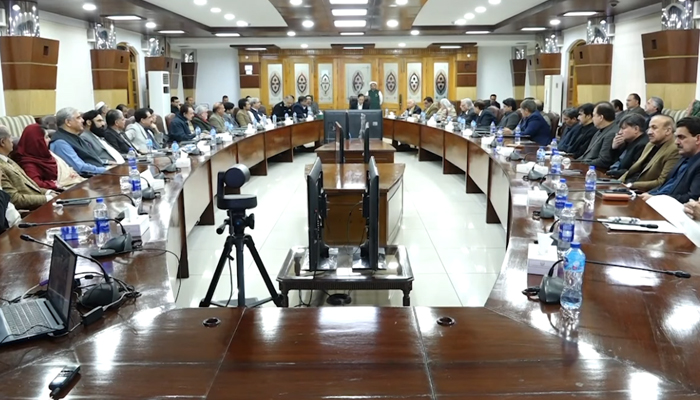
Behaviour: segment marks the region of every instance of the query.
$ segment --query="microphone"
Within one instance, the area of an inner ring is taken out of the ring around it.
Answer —
[[[91,256],[96,258],[112,256],[117,254],[126,253],[133,251],[133,242],[132,235],[128,233],[119,220],[110,218],[108,221],[114,221],[121,227],[122,235],[110,239],[98,250],[92,250],[90,253]],[[22,222],[18,224],[18,228],[23,229],[39,226],[44,226],[67,225],[77,223],[91,223],[95,220],[77,220],[73,221],[50,222],[38,223],[32,223]]]
[[[149,163],[146,161],[137,161],[138,163],[147,164],[154,167],[158,170],[158,174],[153,177],[156,179],[165,179],[164,172],[174,173],[178,171],[178,169],[175,164],[171,156],[166,154],[160,156],[154,156],[154,158],[167,158],[170,162],[170,164],[162,169],[154,163]]]
[[[556,192],[552,189],[544,184],[540,184],[540,187],[548,193],[548,197],[545,203],[541,208],[539,212],[539,217],[543,219],[551,219],[555,217],[555,213],[556,207],[550,204],[551,200],[556,197]],[[581,192],[585,192],[585,189],[570,189],[569,193]]]
[[[608,223],[620,225],[637,226],[649,229],[657,229],[660,227],[656,224],[643,224],[631,222],[620,222],[604,221],[592,219],[577,218],[574,220],[584,222],[599,223],[604,224]],[[561,221],[558,219],[553,222],[549,229],[549,232],[552,233],[554,232],[555,225]]]
[[[138,208],[138,215],[147,215],[148,213],[143,210],[143,205],[142,201],[138,206],[132,197],[122,193],[114,194],[97,196],[80,198],[62,199],[56,200],[56,204],[71,205],[74,203],[79,203],[88,200],[93,200],[99,198],[109,198],[118,197],[122,196],[128,198],[133,206]]]
[[[116,282],[109,275],[100,262],[91,256],[90,257],[75,253],[77,256],[90,261],[98,266],[102,273],[105,282],[94,286],[84,292],[79,303],[88,308],[92,308],[103,307],[117,302],[120,297],[119,293],[119,289]],[[53,246],[32,237],[26,234],[21,234],[20,239],[24,241],[36,243],[53,249]]]
[[[142,190],[142,199],[147,200],[153,200],[160,197],[160,193],[156,192],[152,187],[149,181],[141,176],[140,179],[147,183],[147,188]],[[89,174],[93,176],[101,175],[121,177],[130,177],[126,174],[102,173],[103,174]]]

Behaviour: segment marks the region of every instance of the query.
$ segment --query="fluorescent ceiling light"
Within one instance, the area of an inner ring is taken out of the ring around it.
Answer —
[[[396,4],[399,5],[406,5],[408,1],[409,0],[396,0]]]
[[[221,11],[221,9],[217,7],[214,7],[209,10],[213,13],[220,13]]]
[[[522,31],[543,31],[547,29],[544,27],[525,27],[520,30]]]
[[[301,48],[308,48],[308,44],[301,44]]]
[[[399,43],[398,46],[400,47],[404,47],[407,45],[404,43]]]
[[[268,50],[266,48],[258,47],[252,47],[250,48],[246,48],[247,51],[264,51]]]
[[[154,22],[147,22],[145,25],[146,28],[151,29],[155,28],[156,27],[156,23]]]
[[[565,13],[562,15],[566,17],[587,16],[592,16],[598,13],[597,11],[573,11]]]
[[[310,28],[314,26],[314,22],[310,20],[307,20],[303,21],[302,25],[307,28]]]
[[[334,26],[340,28],[364,27],[366,26],[366,20],[335,20],[334,22]]]
[[[287,35],[291,37],[296,36],[296,33],[293,31],[289,31],[288,30]]]
[[[360,50],[365,49],[361,46],[348,46],[343,48],[346,50]]]
[[[476,7],[475,10],[477,13],[484,13],[486,11],[486,7],[480,6],[478,7]]]
[[[158,31],[158,33],[165,34],[183,34],[186,32],[182,30],[160,30],[162,31]]]
[[[233,14],[225,14],[224,17],[226,20],[231,20],[235,19],[235,15]]]
[[[194,0],[194,4],[200,6],[205,5],[207,4],[207,0]]]
[[[455,23],[453,24],[458,25],[466,25],[466,20],[464,19],[459,19],[453,22]]]
[[[342,16],[340,17],[349,16],[363,16],[367,15],[367,9],[332,9],[332,15],[335,16]]]
[[[14,4],[12,7],[13,10],[16,11],[20,11],[21,9],[21,8],[18,4]]]
[[[247,27],[249,25],[246,21],[240,20],[238,20],[236,24],[238,25],[236,26],[243,27]]]
[[[110,16],[105,17],[110,20],[119,21],[129,21],[140,20],[144,19],[140,17],[135,15],[114,15]]]
[[[475,18],[475,14],[471,13],[467,13],[464,15],[464,19],[466,20],[470,20]]]
[[[343,36],[359,36],[364,35],[364,32],[341,32],[340,35]]]
[[[215,36],[220,37],[238,37],[241,35],[238,33],[216,33]]]
[[[501,0],[488,0],[489,3],[493,5],[497,5],[501,3]]]
[[[442,49],[460,49],[461,47],[462,46],[454,45],[443,45],[439,47]]]
[[[552,19],[551,21],[550,19],[550,24],[555,26],[560,24],[562,22],[558,19]]]
[[[484,31],[475,30],[473,31],[467,31],[466,34],[487,34],[491,32],[489,31],[484,30]]]
[[[368,4],[368,0],[329,0],[330,4],[335,5],[351,5]]]
[[[420,34],[420,31],[418,30],[413,30],[409,33],[411,33],[411,35],[415,36]]]
[[[85,3],[82,7],[84,10],[89,11],[93,11],[97,9],[97,7],[93,4],[89,3]]]
[[[388,23],[386,23],[388,27],[396,27],[400,24],[399,23],[398,21],[394,19],[391,19],[386,22]]]
[[[302,4],[302,0],[290,0],[290,4],[294,6],[297,6]]]

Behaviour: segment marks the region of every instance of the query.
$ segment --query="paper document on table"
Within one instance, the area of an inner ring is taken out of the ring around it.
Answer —
[[[697,246],[695,247],[700,247],[700,222],[693,220],[687,216],[683,210],[684,206],[672,197],[664,195],[651,197],[646,203],[672,224],[676,227],[681,230],[683,234]]]
[[[606,219],[599,219],[608,230],[615,231],[643,232],[660,233],[665,233],[680,234],[684,232],[667,221],[657,220],[638,220],[634,222],[637,224],[648,225],[650,224],[657,225],[659,228],[649,228],[641,226],[633,225],[626,223],[618,223],[606,222]]]

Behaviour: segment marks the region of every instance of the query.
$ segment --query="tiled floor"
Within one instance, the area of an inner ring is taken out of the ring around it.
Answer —
[[[465,194],[465,177],[461,175],[443,175],[440,162],[418,162],[416,152],[408,153],[396,153],[395,162],[406,163],[404,209],[402,228],[396,243],[406,246],[415,276],[411,304],[421,306],[483,306],[500,271],[505,252],[505,232],[499,224],[485,224],[485,195]],[[269,274],[277,287],[275,279],[290,247],[297,245],[306,245],[306,187],[303,173],[305,165],[313,162],[315,156],[310,153],[295,154],[295,163],[271,163],[266,177],[253,177],[243,188],[243,192],[258,195],[258,207],[251,211],[255,214],[255,230],[248,230],[254,240]],[[181,307],[196,307],[205,295],[224,245],[225,235],[217,235],[213,226],[201,226],[194,229],[188,240],[189,258],[191,278],[182,280],[177,305]],[[386,292],[351,292],[352,305],[401,306],[402,292]],[[269,297],[250,254],[246,251],[246,297]],[[226,268],[214,296],[215,300],[227,300],[231,294],[231,276]],[[318,305],[324,304],[325,295],[320,292],[310,293],[306,292],[301,294],[303,300]],[[290,307],[299,304],[299,293],[290,294]],[[216,215],[218,223],[223,222],[226,212],[218,210]],[[233,263],[233,298],[236,299],[235,263]],[[177,293],[179,282],[172,279],[173,290]]]

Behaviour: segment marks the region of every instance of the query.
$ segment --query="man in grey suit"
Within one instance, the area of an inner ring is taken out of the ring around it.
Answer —
[[[498,125],[500,127],[507,128],[511,130],[515,130],[518,125],[520,121],[520,115],[516,112],[517,106],[516,101],[512,98],[508,98],[502,101],[504,111],[504,115]]]
[[[110,146],[104,138],[105,136],[106,123],[103,117],[98,111],[93,110],[87,112],[82,115],[84,122],[84,129],[80,137],[90,145],[90,146],[103,162],[103,164],[119,164],[124,162],[124,159],[117,150]]]
[[[590,145],[582,156],[576,160],[602,169],[607,169],[620,157],[621,149],[613,149],[612,144],[615,137],[619,130],[618,126],[615,122],[615,110],[611,103],[607,102],[601,102],[595,105],[593,116],[593,123],[598,130],[592,139]]]

